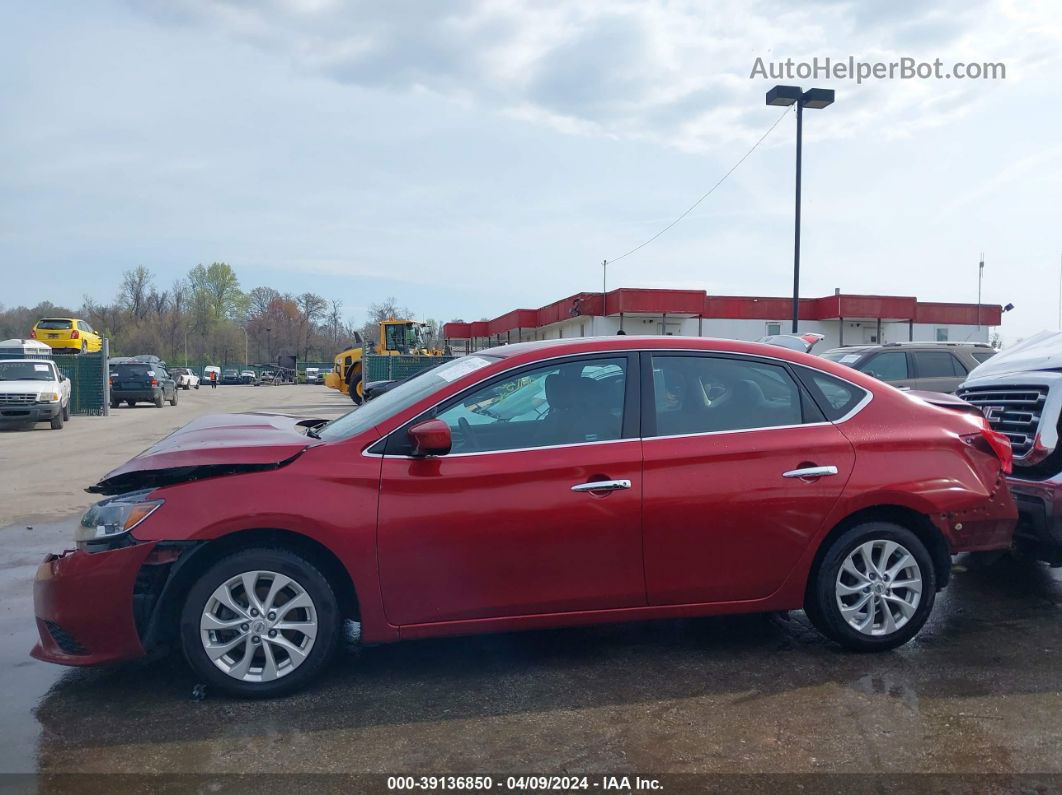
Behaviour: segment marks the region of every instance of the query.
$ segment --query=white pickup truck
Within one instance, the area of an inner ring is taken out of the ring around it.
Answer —
[[[69,379],[61,373],[53,361],[34,359],[2,359],[0,363],[0,423],[5,424],[49,422],[52,429],[62,429],[65,421],[69,419],[71,387]]]

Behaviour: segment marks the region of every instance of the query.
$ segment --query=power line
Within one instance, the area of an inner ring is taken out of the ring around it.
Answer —
[[[778,125],[792,108],[787,107],[784,111],[746,153],[704,194],[699,198],[677,218],[647,240],[623,254],[613,259],[607,260],[607,264],[611,265],[625,258],[651,243],[675,226],[687,216],[721,185],[762,143]]]

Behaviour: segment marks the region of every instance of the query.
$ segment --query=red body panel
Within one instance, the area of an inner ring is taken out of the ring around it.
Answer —
[[[295,533],[323,545],[348,572],[357,596],[364,641],[381,642],[416,637],[661,617],[800,608],[810,568],[824,536],[841,521],[866,507],[897,506],[919,512],[937,527],[952,552],[1005,547],[1017,515],[996,458],[962,439],[979,432],[977,417],[926,403],[841,365],[779,348],[730,341],[634,336],[505,346],[487,353],[498,360],[394,415],[359,436],[333,443],[307,438],[292,418],[256,414],[204,418],[171,435],[109,476],[204,464],[278,464],[276,468],[167,485],[151,493],[166,503],[133,531],[140,545],[91,554],[79,552],[45,562],[36,589],[37,616],[60,626],[90,652],[76,657],[61,651],[44,626],[35,657],[74,665],[111,661],[143,655],[132,619],[132,589],[139,569],[156,541],[208,542],[234,533],[265,529]],[[369,455],[368,448],[436,403],[509,368],[553,357],[605,351],[663,350],[729,351],[812,366],[864,387],[874,398],[844,422],[691,436],[624,440],[485,454],[458,454],[422,459]],[[572,492],[570,487],[596,479],[631,480],[632,488],[605,494]],[[781,477],[783,471],[813,465],[836,465],[839,474],[814,480]]]
[[[652,439],[644,442],[645,548],[647,586],[650,604],[678,604],[760,599],[769,596],[781,586],[810,543],[818,537],[851,472],[854,458],[850,443],[833,424],[744,432]],[[809,480],[784,478],[782,473],[803,467],[837,465],[838,475]]]
[[[384,459],[380,493],[379,544],[380,575],[388,619],[396,625],[471,618],[637,606],[646,604],[642,563],[641,494],[638,488],[601,494],[571,492],[571,486],[595,480],[629,479],[636,484],[641,480],[641,442],[632,441],[485,455],[468,455],[415,460],[396,458]]]

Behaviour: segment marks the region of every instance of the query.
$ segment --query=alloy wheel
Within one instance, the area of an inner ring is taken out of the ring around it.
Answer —
[[[310,594],[295,580],[278,572],[255,570],[233,576],[216,588],[207,601],[200,619],[200,638],[207,657],[226,675],[243,682],[269,682],[290,674],[305,661],[314,645],[318,629],[318,614]]]
[[[890,635],[905,626],[915,614],[922,597],[923,579],[921,570],[915,558],[906,547],[894,541],[883,539],[874,539],[858,545],[847,555],[838,572],[835,585],[836,600],[842,616],[847,624],[862,634],[874,636]]]

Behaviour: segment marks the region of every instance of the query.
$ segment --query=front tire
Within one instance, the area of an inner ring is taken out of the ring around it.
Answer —
[[[880,521],[871,521],[852,527],[833,540],[807,589],[805,611],[811,621],[824,635],[851,650],[863,652],[889,650],[905,644],[919,632],[931,612],[936,592],[935,571],[931,557],[923,542],[910,530],[898,524]]]
[[[70,418],[69,403],[62,406],[62,415],[64,422],[69,421]]]
[[[61,430],[64,426],[64,413],[61,409],[57,414],[50,419],[50,428],[54,430]]]
[[[349,394],[354,404],[359,406],[364,402],[363,397],[359,392],[362,382],[362,375],[360,372],[352,377],[348,386]]]
[[[341,621],[335,594],[328,580],[310,561],[284,548],[252,548],[229,555],[211,566],[190,589],[181,615],[179,630],[182,648],[189,665],[209,685],[231,695],[243,697],[274,697],[300,689],[320,674],[335,652]]]

